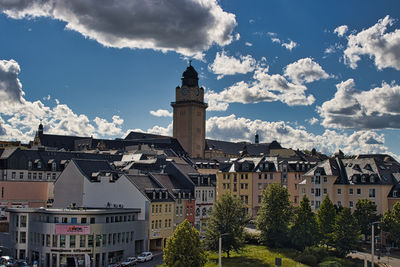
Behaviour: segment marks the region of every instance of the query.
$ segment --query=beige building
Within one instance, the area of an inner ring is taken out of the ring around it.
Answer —
[[[321,204],[323,199],[328,195],[332,202],[338,206],[348,207],[354,211],[356,204],[359,199],[369,199],[377,205],[377,210],[378,214],[382,214],[393,206],[399,199],[399,191],[398,186],[400,174],[400,164],[391,157],[386,155],[360,155],[355,158],[344,159],[342,154],[338,154],[335,158],[329,159],[319,164],[304,175],[303,180],[298,186],[301,198],[304,194],[310,199],[310,203],[313,210],[317,211]]]
[[[176,100],[170,104],[173,108],[173,137],[178,139],[183,148],[187,151],[192,158],[204,158],[205,138],[205,131],[206,111],[207,105],[204,101],[204,89],[198,86],[198,75],[193,66],[189,65],[182,75],[182,87],[176,87]]]

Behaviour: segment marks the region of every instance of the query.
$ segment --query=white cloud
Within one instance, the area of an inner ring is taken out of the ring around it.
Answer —
[[[347,47],[344,51],[345,63],[354,69],[357,67],[357,63],[361,60],[361,56],[366,55],[373,59],[376,66],[379,70],[390,67],[400,70],[400,30],[398,29],[386,33],[388,26],[393,26],[394,20],[388,16],[384,18],[379,20],[375,25],[356,34],[352,34],[348,36],[348,42]]]
[[[288,65],[284,68],[284,76],[288,77],[292,81],[297,84],[310,83],[322,79],[327,79],[331,76],[325,72],[320,65],[311,58],[302,58],[295,62]]]
[[[295,83],[290,82],[283,76],[279,74],[268,74],[268,67],[261,67],[261,65],[257,67],[253,75],[253,82],[248,82],[240,81],[218,93],[212,90],[206,91],[205,98],[209,106],[208,111],[226,111],[229,106],[229,103],[241,103],[246,104],[250,103],[267,102],[280,101],[290,106],[301,105],[310,105],[314,103],[315,99],[313,95],[306,95],[307,86],[296,82],[299,81],[305,81],[309,82],[317,80],[319,78],[325,78],[325,75],[321,74],[321,71],[326,74],[322,69],[317,69],[318,64],[311,60],[310,64],[306,59],[304,65],[301,61],[297,64],[305,66],[303,70],[297,72],[290,67],[287,76],[296,81]]]
[[[158,117],[171,117],[173,116],[172,112],[170,112],[167,110],[161,109],[159,109],[155,111],[151,110],[150,113],[152,115]]]
[[[240,39],[240,34],[238,33],[235,34],[235,39],[236,41]]]
[[[344,25],[340,26],[336,28],[335,27],[334,33],[336,33],[339,37],[343,37],[346,33],[348,31],[348,27],[347,25]]]
[[[289,39],[289,42],[287,43],[282,42],[282,44],[281,45],[287,49],[287,50],[292,51],[292,49],[298,46],[298,43],[295,42]]]
[[[220,79],[226,75],[245,74],[254,70],[256,66],[256,60],[250,55],[243,56],[239,56],[239,59],[232,57],[228,56],[225,51],[220,52],[222,53],[217,52],[216,56],[213,63],[208,66],[209,70],[218,75],[217,79]]]
[[[301,126],[296,127],[288,126],[284,121],[274,122],[270,122],[259,120],[251,120],[246,118],[238,117],[233,115],[222,117],[212,117],[207,120],[207,138],[222,140],[239,141],[252,141],[255,133],[259,133],[261,142],[269,142],[276,140],[286,147],[297,149],[309,149],[316,148],[317,150],[330,155],[340,149],[346,154],[369,153],[387,153],[388,149],[384,144],[385,140],[383,134],[378,134],[373,131],[356,131],[352,133],[341,133],[330,130],[326,130],[320,135],[316,135],[308,132]]]
[[[253,44],[249,42],[245,42],[245,45],[250,47],[254,45]]]
[[[290,39],[288,39],[288,42],[285,42],[278,38],[276,33],[272,32],[267,32],[267,35],[272,39],[270,40],[274,43],[282,44],[280,45],[290,51],[292,51],[292,49],[298,46],[298,43],[297,43]]]
[[[355,83],[353,79],[349,79],[336,85],[337,91],[334,97],[330,100],[325,102],[317,109],[321,117],[323,118],[322,125],[326,127],[364,129],[400,128],[400,98],[400,86],[393,83],[389,84],[383,82],[381,86],[369,90],[363,91],[355,89]]]
[[[172,136],[173,126],[172,122],[166,127],[159,126],[157,125],[152,128],[150,128],[145,131],[141,129],[131,129],[127,130],[123,136],[125,136],[125,137],[132,131],[136,132],[140,132],[154,134],[166,136]]]
[[[317,118],[313,117],[313,118],[306,120],[310,125],[313,125],[319,122],[319,120]]]
[[[55,101],[55,105],[51,107],[45,105],[39,100],[32,102],[26,100],[23,96],[22,86],[18,78],[18,74],[20,70],[19,64],[13,60],[2,60],[0,63],[0,93],[2,96],[0,100],[0,138],[4,140],[19,140],[26,142],[33,140],[34,134],[41,120],[45,127],[45,132],[53,134],[78,135],[81,136],[106,136],[115,135],[121,133],[121,128],[123,120],[117,116],[114,116],[111,123],[102,118],[96,117],[92,122],[86,115],[74,113],[66,104],[60,104],[58,100]]]
[[[66,22],[66,29],[77,31],[84,36],[94,40],[107,47],[126,48],[152,49],[164,51],[175,51],[187,56],[202,55],[202,51],[207,49],[214,44],[222,46],[229,44],[233,40],[232,32],[237,24],[234,14],[223,11],[218,2],[214,0],[188,0],[184,1],[178,0],[161,1],[155,0],[118,0],[102,1],[100,5],[97,0],[68,0],[34,0],[28,1],[24,0],[18,1],[0,0],[0,11],[15,19],[42,17],[47,17]]]

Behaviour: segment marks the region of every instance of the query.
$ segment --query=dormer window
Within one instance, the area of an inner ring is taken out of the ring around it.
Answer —
[[[56,162],[52,162],[52,171],[56,171],[56,166],[57,168]]]
[[[370,176],[370,183],[374,183],[374,177],[372,176]]]
[[[397,190],[393,190],[393,197],[397,197],[398,195],[398,191]]]
[[[28,161],[28,170],[32,170],[32,161]]]
[[[37,164],[37,168],[40,169],[42,168],[42,165],[40,160],[38,160]]]
[[[363,175],[361,178],[361,182],[364,183],[366,182],[366,177]]]

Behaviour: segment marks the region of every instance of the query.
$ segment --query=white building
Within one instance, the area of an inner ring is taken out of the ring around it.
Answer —
[[[10,216],[10,225],[9,230],[11,241],[11,255],[18,259],[27,259],[32,263],[37,262],[39,266],[85,266],[90,262],[92,266],[103,266],[137,254],[146,249],[148,240],[145,221],[138,219],[139,209],[96,209],[92,208],[56,209],[42,209],[8,209]]]

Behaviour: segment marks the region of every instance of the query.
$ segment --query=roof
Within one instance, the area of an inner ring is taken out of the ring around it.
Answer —
[[[168,189],[168,190],[171,194],[175,194],[175,192],[180,191],[190,192],[192,191],[192,187],[188,187],[183,183],[180,182],[180,180],[173,176],[168,174],[155,173],[151,173],[151,177],[152,176],[163,186]]]
[[[73,151],[74,149],[75,144],[75,140],[91,138],[89,137],[70,136],[64,135],[60,135],[44,134],[40,134],[39,136],[41,145],[47,147],[51,147],[59,149],[63,149],[64,148],[66,150]]]
[[[128,179],[129,180],[135,184],[139,189],[140,190],[141,190],[144,194],[146,189],[152,189],[157,188],[161,189],[162,187],[148,175],[126,175]]]
[[[91,179],[95,173],[103,173],[101,172],[115,173],[116,171],[111,166],[108,161],[103,160],[83,159],[73,159],[72,161],[74,162],[83,175],[84,175],[89,179]]]
[[[146,133],[142,132],[136,132],[132,131],[123,139],[126,140],[133,140],[146,139],[163,138],[169,138],[171,137],[159,135]]]

